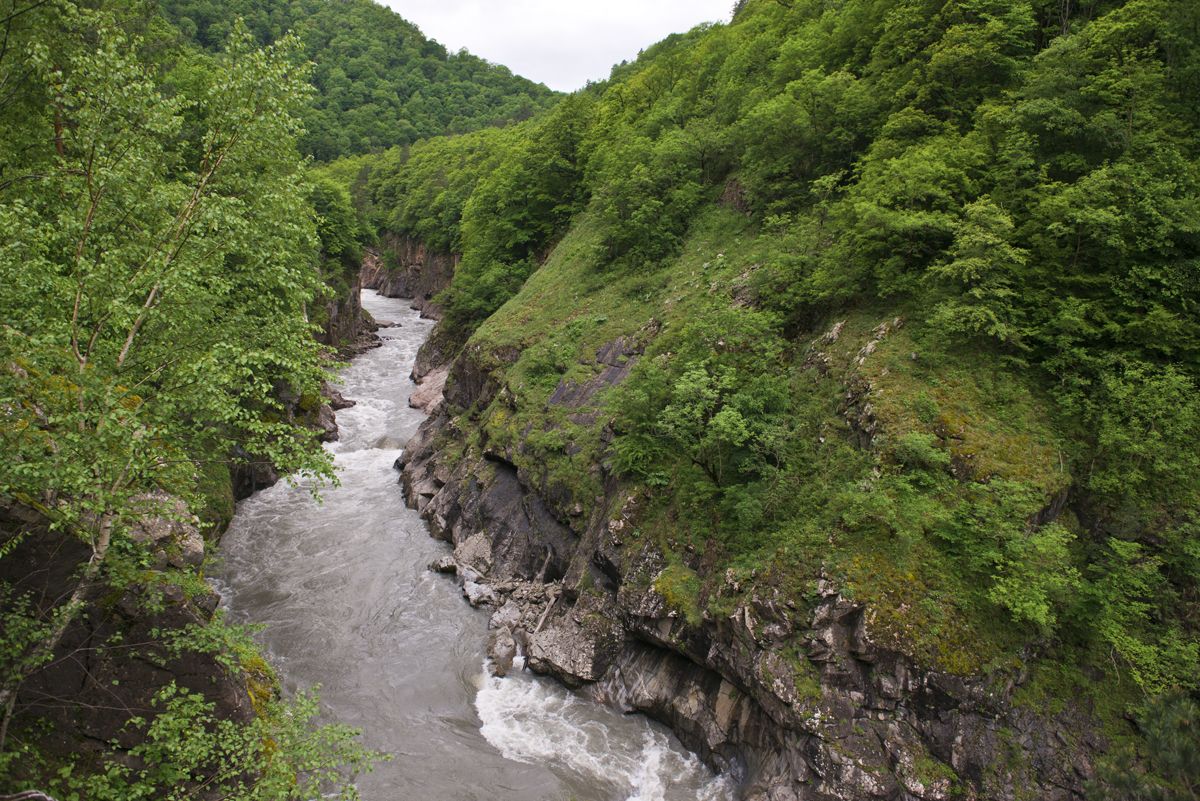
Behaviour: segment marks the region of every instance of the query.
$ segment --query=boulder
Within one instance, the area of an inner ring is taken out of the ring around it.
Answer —
[[[511,669],[517,653],[517,645],[511,630],[505,626],[494,631],[489,639],[488,654],[490,659],[489,670],[493,676],[504,677]]]

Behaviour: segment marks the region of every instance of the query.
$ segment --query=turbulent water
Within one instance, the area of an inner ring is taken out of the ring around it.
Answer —
[[[481,654],[488,617],[466,605],[452,580],[430,573],[425,566],[447,548],[429,537],[424,522],[404,504],[392,465],[423,417],[406,403],[414,387],[408,377],[416,352],[432,326],[401,302],[367,291],[362,303],[377,318],[398,323],[380,331],[385,346],[358,357],[344,372],[343,394],[358,404],[337,414],[342,438],[332,445],[342,486],[324,491],[321,505],[312,500],[306,487],[283,483],[242,502],[222,544],[223,562],[216,581],[234,621],[265,624],[261,638],[289,691],[318,684],[331,717],[363,729],[365,745],[394,756],[358,781],[364,801],[458,801],[512,799],[535,801],[724,801],[732,797],[727,787],[661,728],[641,717],[620,715],[577,697],[555,683],[523,673],[501,680],[485,675]]]

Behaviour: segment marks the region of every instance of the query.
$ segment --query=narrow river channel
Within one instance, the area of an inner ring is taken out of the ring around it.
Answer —
[[[288,691],[317,685],[332,717],[361,729],[366,746],[394,755],[358,782],[364,801],[698,801],[727,801],[733,793],[665,730],[641,717],[624,716],[585,701],[553,682],[520,672],[504,680],[484,676],[483,659],[487,613],[470,609],[451,580],[428,571],[426,565],[448,549],[429,537],[424,521],[405,506],[392,465],[424,416],[406,404],[414,386],[408,378],[417,350],[433,326],[402,302],[364,291],[362,304],[377,318],[398,324],[379,331],[385,345],[358,357],[344,372],[343,394],[358,404],[337,414],[342,438],[332,445],[342,486],[325,490],[320,505],[312,500],[306,487],[282,483],[241,503],[222,545],[223,561],[215,580],[234,622],[264,624],[261,638]]]

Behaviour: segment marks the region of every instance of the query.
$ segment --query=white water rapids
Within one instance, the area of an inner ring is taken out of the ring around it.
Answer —
[[[330,717],[362,729],[364,744],[394,756],[357,782],[364,801],[568,801],[729,801],[734,792],[661,727],[639,716],[624,716],[579,697],[554,682],[517,671],[506,680],[486,676],[481,662],[488,616],[467,606],[452,580],[430,573],[426,566],[448,547],[431,539],[422,520],[405,506],[392,465],[423,417],[406,403],[414,387],[408,376],[417,351],[432,326],[401,302],[366,291],[362,303],[376,318],[396,321],[399,325],[379,331],[385,345],[356,358],[344,372],[343,394],[358,404],[337,414],[341,439],[329,446],[338,466],[341,486],[324,490],[322,503],[313,502],[306,487],[282,483],[242,502],[220,548],[224,559],[214,581],[234,622],[265,624],[260,638],[289,691],[318,684]]]

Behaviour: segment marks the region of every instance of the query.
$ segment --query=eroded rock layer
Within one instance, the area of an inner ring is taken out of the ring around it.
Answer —
[[[846,596],[832,579],[822,580],[805,605],[766,581],[748,591],[730,574],[717,596],[729,602],[719,615],[719,603],[686,615],[669,603],[664,578],[673,568],[660,548],[633,535],[642,496],[624,487],[599,464],[606,493],[585,507],[517,466],[511,452],[490,449],[485,431],[470,431],[470,412],[509,396],[504,380],[505,354],[482,356],[469,345],[450,368],[444,398],[397,462],[406,498],[429,522],[432,534],[453,546],[453,554],[431,568],[456,575],[470,604],[491,607],[493,670],[500,675],[525,663],[598,700],[663,721],[714,767],[739,779],[745,799],[780,801],[983,798],[1064,801],[1081,798],[1099,744],[1083,714],[1067,706],[1054,716],[1014,704],[1013,693],[1025,678],[1019,670],[964,677],[930,668],[872,638],[872,610]],[[616,342],[597,354],[596,386],[563,383],[548,402],[567,404],[586,417],[589,399],[599,388],[621,382],[640,353],[633,342]],[[705,555],[688,551],[689,567],[700,568]],[[471,436],[482,446],[460,447]]]

